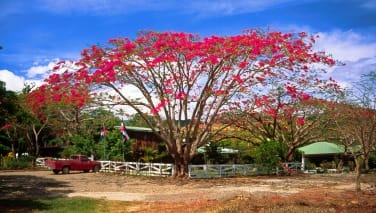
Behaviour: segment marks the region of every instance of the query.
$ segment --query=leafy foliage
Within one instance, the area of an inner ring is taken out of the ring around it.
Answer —
[[[18,158],[15,158],[12,156],[7,155],[9,156],[5,156],[0,159],[1,160],[0,167],[2,169],[29,169],[33,167],[31,158],[27,156],[22,156]]]
[[[261,164],[259,165],[264,165],[268,170],[269,171],[275,168],[281,160],[285,158],[286,150],[286,146],[285,144],[276,142],[272,140],[269,140],[261,144],[255,149],[254,156],[256,163]]]

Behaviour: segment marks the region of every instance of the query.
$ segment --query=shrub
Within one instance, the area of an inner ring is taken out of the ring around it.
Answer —
[[[375,169],[376,167],[376,153],[371,153],[368,160],[368,164],[370,169]]]
[[[263,165],[264,168],[268,170],[274,170],[283,157],[283,154],[287,152],[285,152],[286,148],[283,144],[273,141],[269,140],[269,141],[263,143],[255,150],[256,152],[254,153],[255,157],[255,162],[261,165]]]
[[[1,159],[1,169],[19,169],[32,168],[32,160],[30,157],[24,156],[23,156],[19,158],[15,158],[8,156],[6,156]]]

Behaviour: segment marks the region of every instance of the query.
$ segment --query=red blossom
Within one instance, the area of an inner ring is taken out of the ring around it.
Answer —
[[[297,123],[301,126],[302,126],[306,123],[305,122],[304,118],[300,117],[299,116],[296,120]]]
[[[264,81],[267,80],[263,77],[261,77],[257,76],[256,78],[260,83],[264,83]]]
[[[180,92],[176,94],[175,93],[175,98],[179,100],[181,100],[187,97],[188,95],[184,92]]]
[[[157,106],[151,109],[151,113],[153,114],[157,114],[167,103],[168,99],[162,99],[157,105]]]
[[[248,30],[244,34],[224,37],[218,36],[213,36],[201,39],[198,35],[179,32],[142,32],[136,39],[122,38],[109,39],[109,46],[102,47],[95,45],[82,51],[80,60],[74,64],[77,68],[76,72],[71,69],[61,74],[53,73],[46,81],[46,85],[30,95],[30,102],[36,111],[41,110],[41,104],[46,106],[52,103],[62,103],[82,107],[89,102],[93,90],[101,86],[118,85],[125,85],[131,82],[137,84],[139,80],[143,85],[156,84],[153,88],[160,88],[149,90],[157,97],[166,97],[177,100],[191,100],[199,102],[199,97],[208,97],[210,101],[213,96],[221,96],[238,97],[232,95],[241,91],[252,94],[248,97],[243,98],[252,100],[255,85],[277,81],[284,82],[292,78],[293,83],[286,86],[285,89],[290,98],[301,100],[308,100],[311,96],[298,88],[294,85],[320,84],[323,89],[332,88],[339,92],[339,88],[335,81],[310,80],[309,66],[313,63],[321,63],[331,66],[336,62],[323,52],[313,52],[314,37],[307,37],[306,33],[295,34],[276,32],[263,32],[255,30]],[[265,112],[277,118],[277,112],[274,108],[286,108],[286,104],[278,103],[270,96],[255,98],[253,104],[257,107],[268,108]],[[153,103],[148,104],[152,113],[156,114],[167,105],[167,99],[162,99],[155,107]],[[55,65],[54,70],[65,69],[68,63],[60,62]],[[203,78],[213,79],[213,83],[199,85]],[[241,107],[240,102],[229,100],[231,107]],[[148,88],[144,88],[144,94],[149,92]],[[234,86],[234,82],[240,84]],[[267,94],[267,90],[262,93]]]
[[[277,113],[276,109],[270,108],[269,109],[265,109],[263,112],[267,114],[272,116],[273,118],[277,118]]]
[[[242,62],[240,62],[238,66],[240,69],[243,69],[247,67],[248,63],[249,62],[244,61]]]
[[[214,91],[214,94],[218,96],[225,95],[227,95],[229,92],[225,90],[218,90]]]
[[[304,101],[306,101],[310,99],[312,97],[308,94],[304,93],[300,95],[300,99]]]
[[[233,75],[233,79],[239,83],[240,84],[242,84],[244,82],[242,78],[241,80],[241,77],[238,75]]]
[[[6,124],[0,128],[2,129],[0,130],[7,130],[11,128],[11,125],[10,124]]]

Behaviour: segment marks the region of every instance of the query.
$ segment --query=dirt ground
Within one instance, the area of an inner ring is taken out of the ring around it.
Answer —
[[[3,199],[24,198],[69,197],[79,196],[97,198],[113,201],[128,201],[133,203],[126,212],[142,212],[150,207],[162,209],[188,210],[194,203],[194,208],[204,208],[231,200],[240,200],[251,197],[255,198],[267,198],[272,199],[276,197],[280,199],[296,197],[311,200],[323,195],[330,196],[326,199],[341,199],[346,193],[353,192],[354,188],[354,174],[325,174],[282,176],[266,176],[211,179],[175,179],[168,177],[149,177],[102,173],[85,173],[73,172],[67,175],[55,175],[50,171],[0,171],[0,192]],[[362,175],[362,190],[367,196],[376,199],[376,174]],[[369,210],[376,212],[372,202]],[[350,193],[350,203],[354,199]],[[359,203],[359,199],[353,202]]]

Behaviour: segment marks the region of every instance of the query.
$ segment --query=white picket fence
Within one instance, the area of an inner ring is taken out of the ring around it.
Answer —
[[[278,167],[274,169],[271,169],[258,164],[206,164],[204,165],[189,165],[188,170],[190,178],[215,178],[226,177],[243,176],[262,175],[279,173],[284,172],[284,168]],[[131,162],[111,161],[99,161],[101,164],[101,168],[100,172],[116,173],[133,175],[156,176],[172,176],[174,171],[174,164],[154,163]],[[288,169],[297,172],[301,171],[301,163],[295,162],[290,163],[284,163]],[[36,158],[36,165],[41,167],[45,167],[45,158]]]
[[[303,172],[302,165],[302,163],[298,162],[287,162],[283,163],[286,167],[287,168],[292,171],[299,172]],[[279,167],[277,167],[277,172],[281,172],[281,168],[283,173],[284,172],[285,172],[283,168]]]
[[[135,175],[156,176],[172,176],[173,174],[173,164],[155,163],[130,162],[110,161],[99,161],[101,164],[101,172],[112,172],[126,174]]]
[[[189,178],[217,178],[224,177],[245,176],[260,175],[264,175],[287,172],[284,168],[278,167],[274,169],[269,168],[259,164],[208,164],[204,165],[189,165]],[[301,172],[301,163],[295,162],[284,163],[289,170],[297,172]]]
[[[45,158],[36,158],[35,165],[38,167],[46,168],[45,163]]]
[[[220,165],[214,164],[208,164],[204,165],[189,165],[189,177],[192,178],[209,178],[230,177],[239,175],[244,176],[256,175],[260,172],[257,168],[257,164],[218,164]]]

